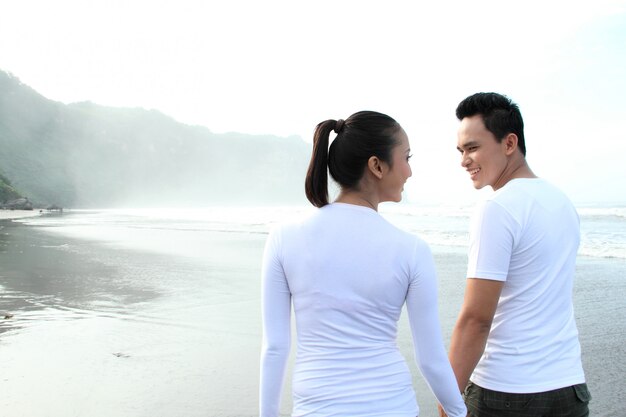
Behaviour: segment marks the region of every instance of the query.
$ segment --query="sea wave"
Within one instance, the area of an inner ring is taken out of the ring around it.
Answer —
[[[626,220],[626,207],[583,207],[581,208],[577,208],[577,211],[581,217],[596,218],[607,218],[622,219]]]
[[[169,232],[195,233],[210,232],[267,234],[275,224],[304,217],[316,209],[309,206],[268,206],[264,207],[215,207],[182,209],[178,208],[140,209],[76,210],[62,216],[27,218],[19,221],[33,226],[54,228],[60,232],[66,230],[75,234],[83,230],[87,233],[100,233],[113,230],[128,232],[135,230],[147,230]],[[420,206],[404,204],[389,205],[383,204],[380,208],[381,215],[400,228],[419,235],[432,246],[459,248],[467,247],[468,239],[469,220],[474,207],[466,206]],[[579,209],[581,220],[581,242],[579,254],[583,256],[626,259],[626,207],[590,207]]]

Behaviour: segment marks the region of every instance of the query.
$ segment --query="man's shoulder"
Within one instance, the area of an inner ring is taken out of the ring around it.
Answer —
[[[543,178],[521,178],[512,180],[503,187],[494,193],[489,199],[500,204],[505,205],[513,204],[517,205],[526,203],[530,204],[538,202],[549,202],[556,201],[562,204],[571,202],[565,193],[559,188]]]
[[[521,223],[525,223],[531,219],[544,218],[577,221],[578,216],[574,205],[564,192],[550,182],[540,178],[516,180],[494,193],[486,203],[488,205],[496,206],[501,210],[505,211],[513,218]]]

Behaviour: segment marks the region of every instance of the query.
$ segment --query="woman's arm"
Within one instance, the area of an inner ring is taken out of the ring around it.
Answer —
[[[278,417],[287,359],[289,354],[291,337],[290,330],[291,295],[279,256],[279,246],[276,234],[270,234],[267,241],[263,258],[262,275],[262,314],[263,336],[261,359],[259,401],[261,417]]]
[[[425,244],[421,244],[417,255],[416,270],[411,280],[407,294],[407,310],[413,339],[416,361],[421,372],[438,401],[443,407],[449,417],[464,417],[468,414],[459,390],[457,386],[457,382],[447,357],[442,337],[438,312],[436,275],[434,263],[430,250]]]

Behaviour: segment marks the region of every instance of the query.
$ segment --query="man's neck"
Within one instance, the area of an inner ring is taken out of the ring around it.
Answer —
[[[503,171],[498,179],[492,187],[494,191],[500,189],[510,181],[514,179],[523,178],[537,178],[528,165],[524,157],[520,156],[511,159]]]

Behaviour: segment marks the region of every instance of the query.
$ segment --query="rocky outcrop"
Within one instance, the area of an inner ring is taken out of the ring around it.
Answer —
[[[17,210],[33,210],[33,206],[28,198],[19,198],[17,199],[11,200],[4,203],[1,206],[2,209]]]

